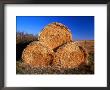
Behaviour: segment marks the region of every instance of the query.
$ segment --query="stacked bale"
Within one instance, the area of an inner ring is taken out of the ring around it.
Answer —
[[[76,43],[72,42],[69,42],[63,45],[57,50],[56,55],[53,61],[53,66],[60,68],[65,68],[66,69],[71,68],[75,68],[79,66],[80,64],[85,62],[87,58],[87,54],[84,49],[80,46],[79,47]]]
[[[22,54],[22,57],[23,61],[33,67],[40,67],[40,68],[44,67],[53,66],[54,68],[56,67],[60,68],[64,68],[68,69],[69,68],[73,68],[78,67],[81,63],[85,62],[87,58],[87,54],[85,50],[80,46],[79,47],[76,43],[72,42],[72,35],[68,28],[64,25],[60,23],[54,22],[56,23],[52,23],[46,26],[40,34],[38,38],[39,41],[35,41],[29,44],[24,50]]]
[[[52,23],[46,26],[40,34],[39,37],[39,41],[41,41],[45,43],[45,46],[50,47],[48,48],[54,49],[67,42],[72,41],[72,35],[68,28],[64,25],[60,23],[55,22],[53,23]]]
[[[54,54],[53,50],[52,50],[48,48],[43,45],[43,42],[37,41],[33,41],[35,42],[30,43],[24,50],[22,54],[22,57],[23,61],[33,67],[45,67],[49,66],[49,63],[50,65],[53,59],[53,54],[54,56],[53,52]]]

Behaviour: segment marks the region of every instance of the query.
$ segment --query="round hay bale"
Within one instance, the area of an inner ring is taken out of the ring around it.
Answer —
[[[46,67],[50,65],[53,59],[53,52],[54,54],[53,50],[52,50],[48,48],[43,45],[43,42],[35,41],[31,43],[24,49],[24,50],[22,54],[22,57],[23,61],[33,67]]]
[[[77,67],[86,61],[87,57],[86,51],[80,46],[79,46],[73,42],[68,42],[70,43],[67,43],[63,45],[60,47],[58,47],[60,48],[56,50],[58,51],[54,54],[56,54],[53,61],[53,66],[60,68],[66,68],[64,69],[68,68],[66,69],[72,68],[76,68]]]
[[[74,43],[80,47],[82,47],[84,50],[86,54],[87,58],[86,62],[84,64],[88,65],[89,61],[88,62],[89,53],[91,50],[91,46],[90,48],[91,44],[90,46],[88,45],[92,43],[87,43],[90,41],[85,41],[87,40],[83,41],[75,41]],[[93,48],[93,50],[94,50],[94,49]]]
[[[73,41],[72,40],[72,35],[69,29],[64,25],[60,23],[55,22],[50,24],[49,24],[45,27],[44,28],[40,34],[39,35],[39,39],[38,37],[39,41],[43,41],[47,47],[51,48],[52,49],[56,48],[61,45],[67,42]]]

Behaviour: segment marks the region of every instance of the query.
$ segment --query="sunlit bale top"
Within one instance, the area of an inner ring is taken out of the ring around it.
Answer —
[[[39,41],[45,42],[44,43],[46,44],[44,45],[52,49],[53,49],[67,42],[72,41],[72,35],[69,29],[64,25],[60,23],[55,22],[50,24],[49,24],[46,26],[44,28],[40,34],[39,35],[39,39],[38,37]]]

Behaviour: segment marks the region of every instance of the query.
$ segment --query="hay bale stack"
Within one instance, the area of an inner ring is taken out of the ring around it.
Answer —
[[[61,68],[69,69],[70,68],[75,68],[79,66],[80,64],[85,62],[87,58],[87,55],[85,51],[82,47],[77,45],[77,44],[73,42],[68,42],[70,43],[65,44],[58,49],[56,53],[56,55],[53,61],[53,66]]]
[[[45,47],[46,46],[52,49],[56,48],[61,45],[67,42],[73,41],[72,40],[72,35],[68,28],[64,25],[60,23],[55,22],[53,23],[52,23],[46,26],[40,34],[38,39],[40,40],[38,41],[41,41],[45,43]]]
[[[30,43],[24,50],[22,54],[22,57],[23,61],[33,67],[45,67],[49,66],[49,63],[50,65],[53,59],[53,52],[54,54],[53,50],[52,50],[48,48],[43,45],[43,42],[36,41],[31,43]]]

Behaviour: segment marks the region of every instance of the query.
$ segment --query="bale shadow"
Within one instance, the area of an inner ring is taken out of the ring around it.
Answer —
[[[17,61],[21,60],[22,53],[23,51],[29,43],[33,42],[31,41],[23,41],[17,44],[16,45],[16,59]]]

